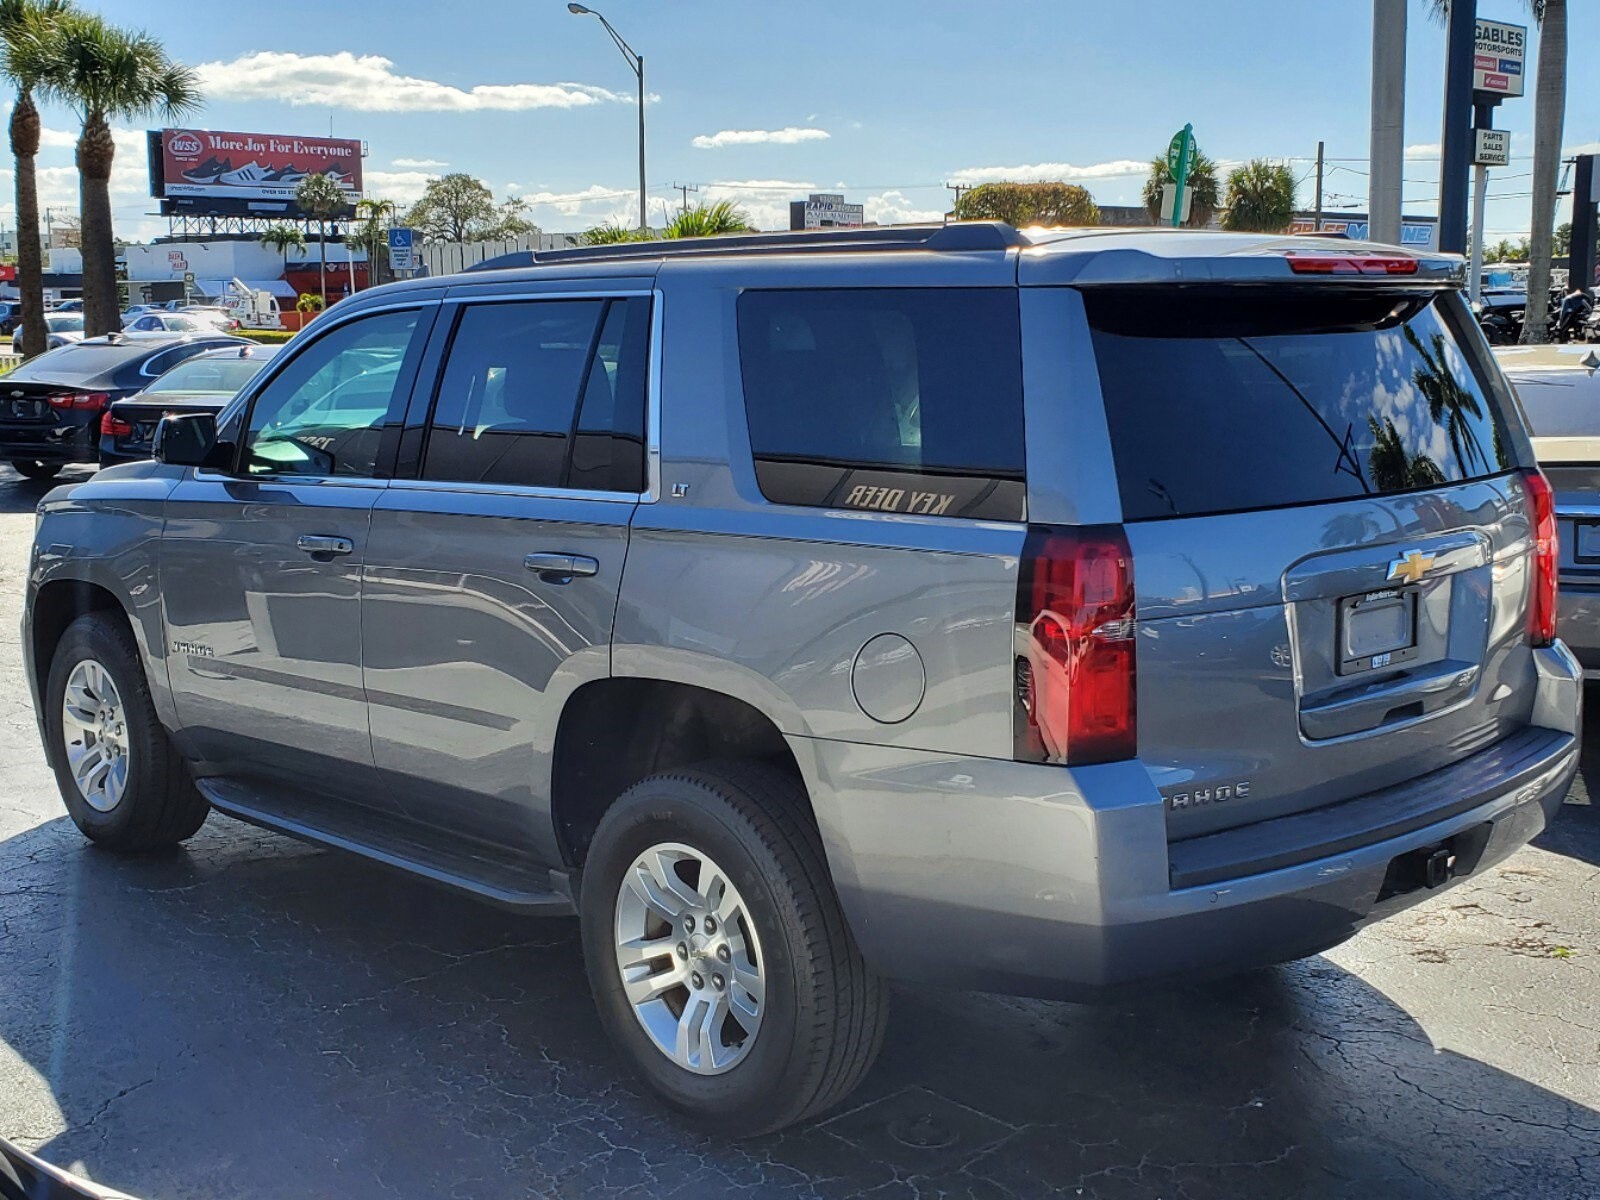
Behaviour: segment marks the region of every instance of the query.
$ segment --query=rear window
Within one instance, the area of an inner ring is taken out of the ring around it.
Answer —
[[[1024,449],[1018,300],[1015,289],[926,289],[748,291],[738,301],[738,331],[747,416],[758,484],[765,497],[778,503],[955,517],[1019,521],[1024,509]]]
[[[1512,372],[1510,377],[1534,437],[1600,437],[1600,380],[1586,370],[1560,370],[1534,375],[1524,375]]]
[[[1516,465],[1510,442],[1505,438],[1497,393],[1483,381],[1482,350],[1461,327],[1463,307],[1455,297],[1339,292],[1291,295],[1109,289],[1084,292],[1126,520],[1210,514],[1396,493],[1490,476]]]
[[[7,379],[16,382],[42,381],[53,382],[96,375],[115,367],[142,352],[131,347],[102,344],[88,345],[74,344],[51,350],[31,360],[6,375]]]

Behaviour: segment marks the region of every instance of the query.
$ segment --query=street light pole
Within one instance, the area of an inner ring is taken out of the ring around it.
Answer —
[[[603,15],[579,3],[568,3],[568,11],[575,15],[594,15],[612,39],[637,77],[638,95],[639,163],[639,229],[646,232],[649,228],[647,215],[646,176],[645,90],[643,57],[632,49],[610,24]]]

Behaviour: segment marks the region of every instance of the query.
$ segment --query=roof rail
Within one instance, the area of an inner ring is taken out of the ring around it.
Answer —
[[[1031,244],[1025,236],[1004,222],[983,221],[930,225],[907,225],[725,235],[609,244],[507,254],[465,268],[471,272],[537,265],[624,261],[743,254],[850,251],[925,250],[944,252],[998,251]]]

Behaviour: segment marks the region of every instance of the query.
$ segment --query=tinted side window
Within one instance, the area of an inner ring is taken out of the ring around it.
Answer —
[[[758,482],[766,498],[780,503],[1017,521],[1024,516],[1024,445],[1018,300],[1014,289],[930,289],[750,291],[738,301],[738,330],[746,408]]]
[[[420,315],[415,310],[377,314],[352,321],[325,334],[292,359],[257,395],[251,409],[244,450],[244,471],[256,475],[280,473],[374,477],[385,425],[403,397],[395,394],[407,372],[407,356]]]
[[[650,314],[650,299],[638,297],[610,301],[587,377],[566,486],[578,489],[641,493],[645,488],[645,430]]]
[[[643,420],[649,313],[648,300],[551,300],[467,305],[459,318],[439,386],[422,461],[421,478],[443,481],[639,492],[642,486]]]

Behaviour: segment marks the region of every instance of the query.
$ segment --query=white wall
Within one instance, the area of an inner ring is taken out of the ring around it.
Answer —
[[[220,241],[209,243],[169,243],[129,246],[124,252],[130,282],[181,281],[185,271],[192,272],[197,278],[262,280],[279,278],[283,272],[283,259],[279,253],[254,241]],[[172,262],[172,254],[181,256],[184,266]]]

